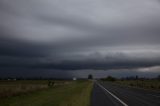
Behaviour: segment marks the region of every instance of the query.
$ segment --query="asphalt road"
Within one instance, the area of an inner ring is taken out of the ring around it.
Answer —
[[[92,95],[91,102],[91,106],[160,106],[160,92],[148,90],[133,88],[119,85],[107,82],[95,82],[94,85]]]

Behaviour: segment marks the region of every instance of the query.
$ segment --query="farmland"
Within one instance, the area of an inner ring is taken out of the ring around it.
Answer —
[[[122,80],[124,81],[120,80],[118,80],[114,82],[118,83],[117,84],[129,86],[134,87],[147,89],[154,90],[160,90],[160,81],[158,80]]]
[[[90,81],[54,81],[54,86],[48,86],[48,81],[43,80],[41,81],[29,81],[23,80],[25,81],[1,81],[0,86],[0,106],[21,106],[19,105],[28,106],[89,106],[90,104],[90,98],[92,87],[92,82]]]
[[[49,88],[48,83],[50,82],[46,80],[20,80],[16,81],[12,80],[12,81],[3,80],[1,81],[0,82],[0,98],[14,96],[30,92],[37,91],[37,90],[41,90]],[[54,86],[61,85],[69,83],[68,81],[50,81],[55,83]]]
[[[159,76],[155,78],[140,78],[137,76],[133,76],[119,79],[111,76],[107,76],[109,77],[103,78],[102,77],[101,81],[107,81],[111,82],[115,84],[120,84],[118,85],[133,87],[137,88],[141,88],[151,90],[159,90],[160,92],[160,76]]]

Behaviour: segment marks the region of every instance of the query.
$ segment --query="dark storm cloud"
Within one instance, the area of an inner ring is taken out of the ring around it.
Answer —
[[[146,67],[159,66],[160,64],[160,62],[158,61],[151,62],[141,61],[127,61],[123,62],[121,61],[109,63],[107,62],[100,62],[84,61],[66,61],[64,62],[55,64],[53,63],[42,64],[38,64],[31,66],[31,68],[48,69],[53,69],[68,70],[88,69],[101,70],[116,69],[136,69],[142,67]]]
[[[149,57],[145,56],[141,58],[135,56],[131,58],[132,54],[131,56],[127,56],[127,54],[117,53],[118,54],[104,56],[104,57],[99,54],[98,53],[99,57],[97,57],[97,54],[93,54],[92,56],[88,56],[85,58],[81,60],[75,59],[77,60],[62,60],[59,62],[52,60],[47,59],[47,57],[45,61],[45,58],[23,58],[4,57],[2,58],[1,56],[1,60],[0,63],[1,67],[5,68],[7,67],[18,68],[20,67],[26,69],[48,69],[67,70],[77,70],[82,69],[80,70],[87,69],[101,70],[116,69],[135,69],[148,67],[159,66],[160,64],[160,59],[159,55],[154,56],[155,53]],[[81,58],[83,58],[82,56]],[[89,57],[91,58],[88,58]]]
[[[2,38],[0,40],[0,56],[11,56],[15,57],[13,56],[18,57],[42,57],[44,55],[44,51],[42,50],[45,50],[42,45],[42,47],[41,47],[38,45],[33,44],[26,42],[27,43],[20,41],[10,39]],[[42,48],[44,49],[41,49]]]
[[[160,64],[160,18],[160,3],[156,0],[122,0],[77,0],[32,0],[1,0],[0,3],[0,69],[11,70],[25,69],[36,70],[44,69],[49,70],[68,70],[77,70],[94,69],[98,70],[123,69],[137,69],[147,67],[159,66]]]

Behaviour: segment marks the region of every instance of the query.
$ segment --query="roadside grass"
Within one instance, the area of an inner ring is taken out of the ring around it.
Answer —
[[[6,98],[2,98],[0,101],[0,106],[90,106],[90,99],[92,88],[93,85],[91,81],[74,81],[76,82],[71,82],[68,84],[64,84],[62,85],[49,88],[39,91],[35,91],[31,93],[27,93],[17,96],[13,96]]]
[[[160,81],[158,80],[126,80],[120,81],[122,80],[116,80],[118,81],[114,81],[117,83],[123,85],[134,87],[147,89],[154,90],[160,90]]]
[[[19,95],[25,93],[31,92],[39,90],[41,90],[45,89],[49,87],[48,85],[49,81],[47,80],[23,80],[13,81],[1,80],[0,83],[0,98],[8,97],[13,96]],[[54,82],[54,86],[59,85],[67,84],[69,82],[67,81],[51,81]]]

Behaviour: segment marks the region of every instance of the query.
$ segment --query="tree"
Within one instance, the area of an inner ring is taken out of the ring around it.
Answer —
[[[158,74],[157,79],[160,80],[160,75],[159,76]]]
[[[88,76],[88,79],[93,79],[93,77],[90,73]]]

